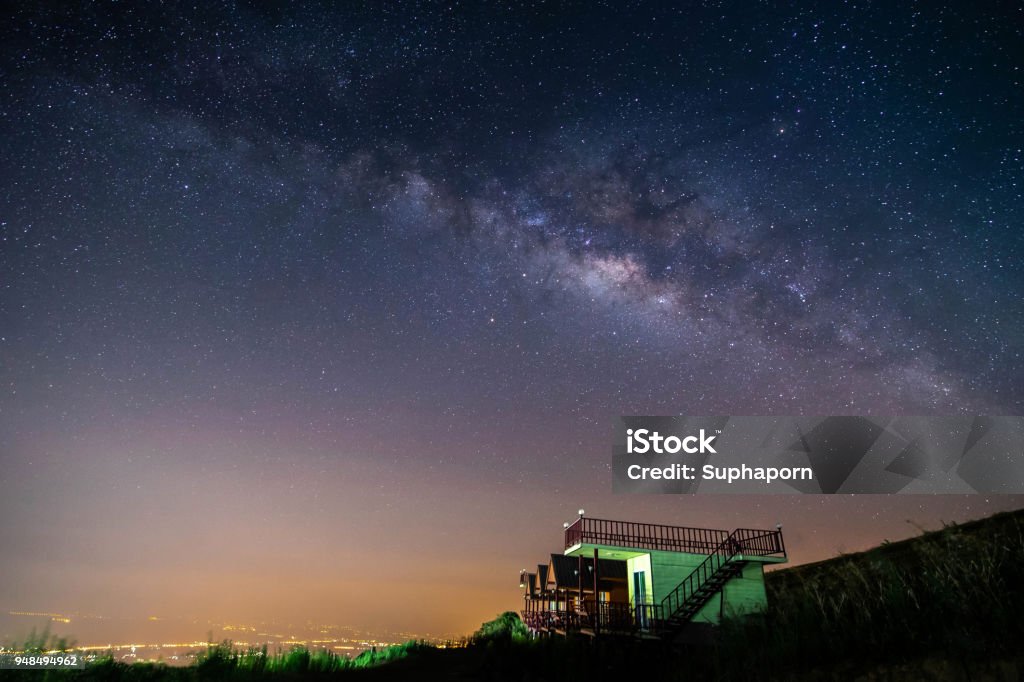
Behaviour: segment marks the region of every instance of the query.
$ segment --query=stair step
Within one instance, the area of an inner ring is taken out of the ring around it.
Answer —
[[[747,563],[740,558],[735,559],[731,557],[716,567],[714,571],[692,589],[689,594],[682,590],[684,583],[677,587],[675,592],[680,600],[678,607],[664,622],[672,629],[677,629],[690,622],[692,618],[715,594],[720,592],[731,578],[741,573],[742,567]],[[709,568],[714,563],[707,563]],[[686,585],[692,587],[692,582]]]

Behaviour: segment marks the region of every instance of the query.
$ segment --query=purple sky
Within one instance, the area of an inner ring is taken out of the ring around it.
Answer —
[[[583,506],[594,516],[722,528],[783,525],[793,562],[815,560],[1023,504],[1023,497],[613,497],[609,467],[612,418],[632,414],[1015,414],[1022,407],[1022,99],[1019,19],[962,7],[886,8],[885,21],[852,6],[671,12],[662,5],[624,15],[600,5],[424,11],[406,5],[265,10],[214,3],[193,11],[19,8],[0,30],[0,66],[6,94],[0,108],[0,576],[0,609],[257,620],[310,619],[371,627],[462,632],[519,602],[516,574],[561,547],[561,524]]]

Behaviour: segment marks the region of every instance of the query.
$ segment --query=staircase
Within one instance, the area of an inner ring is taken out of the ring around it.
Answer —
[[[675,588],[662,601],[658,611],[662,619],[659,629],[662,638],[668,638],[678,633],[716,593],[720,592],[729,580],[739,574],[746,563],[744,556],[765,556],[784,552],[779,532],[756,531],[749,529],[737,529],[731,533]]]

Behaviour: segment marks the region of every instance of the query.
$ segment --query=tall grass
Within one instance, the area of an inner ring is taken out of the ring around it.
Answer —
[[[115,660],[112,655],[104,656],[86,666],[86,670],[49,670],[32,672],[41,681],[86,680],[119,680],[125,682],[137,680],[176,682],[192,682],[196,680],[254,680],[270,676],[287,679],[321,675],[331,675],[350,671],[365,670],[403,659],[434,648],[427,643],[411,641],[403,644],[367,650],[352,658],[324,650],[310,651],[307,647],[297,646],[286,651],[268,652],[267,647],[239,649],[226,640],[212,645],[200,655],[195,664],[188,666],[169,666],[163,663],[126,663]],[[0,679],[24,679],[25,673],[0,670]]]
[[[768,574],[769,612],[761,617],[724,621],[713,645],[680,645],[627,638],[530,638],[518,615],[509,611],[484,625],[457,650],[439,650],[419,641],[365,652],[354,658],[299,647],[270,654],[266,648],[237,650],[228,640],[211,646],[192,667],[174,668],[158,664],[123,664],[107,658],[83,671],[47,671],[41,679],[181,680],[296,678],[361,670],[377,680],[408,679],[607,679],[624,676],[655,680],[837,679],[878,673],[893,679],[923,679],[923,675],[890,666],[932,658],[947,667],[939,668],[938,679],[952,676],[955,663],[963,680],[990,661],[1009,661],[1013,672],[1024,670],[1020,647],[1024,637],[1024,535],[1024,510],[938,531],[866,552]],[[32,634],[25,646],[54,648],[55,641],[47,631]],[[409,658],[407,666],[380,665]],[[1012,671],[1000,679],[1016,679]]]
[[[266,646],[259,648],[236,649],[229,640],[213,645],[199,657],[195,666],[197,673],[203,677],[222,677],[234,675],[247,676],[268,673],[333,673],[345,670],[368,668],[405,658],[412,654],[434,648],[426,643],[412,641],[379,649],[375,648],[367,650],[352,658],[326,650],[311,651],[304,646],[296,646],[285,652],[268,653]]]
[[[51,633],[49,623],[47,623],[40,632],[34,627],[23,641],[11,642],[0,648],[0,651],[16,652],[27,654],[40,654],[52,651],[68,651],[74,648],[75,642],[65,637],[61,637]]]
[[[952,526],[908,541],[806,567],[800,567],[768,575],[769,615],[759,619],[725,623],[714,659],[718,674],[740,679],[780,670],[801,670],[832,666],[838,661],[853,661],[863,664],[901,660],[940,652],[945,659],[963,662],[1017,655],[1024,631],[1024,516],[1018,513],[991,518],[982,525]]]

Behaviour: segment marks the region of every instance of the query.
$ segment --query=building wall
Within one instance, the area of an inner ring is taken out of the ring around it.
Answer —
[[[634,593],[634,587],[633,576],[636,571],[643,571],[645,575],[646,590],[648,602],[653,603],[654,593],[652,578],[651,557],[648,553],[634,558],[627,559],[627,576],[628,600],[630,604],[636,604],[636,596]]]
[[[630,588],[627,587],[627,584],[620,584],[616,583],[613,588],[608,592],[608,601],[617,602],[630,601]],[[631,574],[629,574],[631,580]]]
[[[763,611],[768,607],[763,575],[763,564],[759,562],[751,562],[744,566],[741,574],[729,580],[724,586],[722,591],[708,602],[695,617],[693,621],[702,622],[719,623],[723,617],[734,617]]]
[[[673,590],[701,563],[706,559],[707,555],[652,550],[648,553],[626,559],[628,600],[632,604],[636,603],[632,574],[637,571],[645,571],[647,598],[648,603],[659,604]],[[712,596],[694,618],[694,622],[720,623],[723,616],[735,616],[764,611],[767,605],[762,562],[752,561],[743,567],[742,572],[728,581],[720,592]]]
[[[694,618],[695,622],[719,623],[723,615],[741,615],[747,613],[762,611],[766,608],[767,601],[763,577],[763,565],[759,562],[751,562],[744,567],[742,573],[728,581],[721,592],[713,596],[702,608]],[[673,590],[701,563],[706,559],[705,555],[658,551],[652,551],[649,556],[651,569],[652,587],[650,591],[655,603],[659,603]]]

